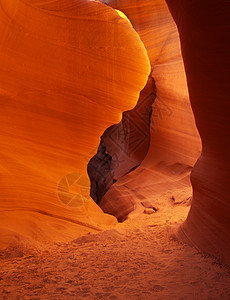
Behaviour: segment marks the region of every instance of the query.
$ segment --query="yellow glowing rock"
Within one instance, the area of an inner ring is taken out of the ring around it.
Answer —
[[[150,68],[146,51],[139,37],[129,22],[120,17],[116,11],[100,3],[80,0],[39,1],[35,0],[0,0],[0,90],[1,112],[0,148],[2,160],[1,167],[0,225],[4,233],[4,248],[7,244],[8,236],[18,235],[40,241],[61,241],[73,239],[90,231],[97,231],[116,222],[114,217],[103,214],[101,210],[92,200],[79,197],[79,187],[72,188],[70,183],[64,192],[59,183],[71,178],[72,174],[85,176],[87,163],[95,150],[101,134],[106,127],[119,121],[121,112],[135,106],[139,92],[145,84]],[[80,196],[87,193],[87,183],[81,191],[80,187]],[[79,204],[82,198],[83,205]]]

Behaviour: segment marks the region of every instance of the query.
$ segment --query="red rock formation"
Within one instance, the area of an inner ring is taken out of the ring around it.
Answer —
[[[125,176],[113,185],[100,204],[103,210],[114,215],[119,219],[123,219],[142,201],[146,199],[155,201],[154,195],[173,189],[190,185],[189,176],[192,167],[195,163],[200,153],[200,139],[196,128],[192,111],[188,96],[185,72],[181,55],[178,31],[165,2],[160,0],[149,0],[145,1],[137,0],[108,0],[109,5],[124,12],[128,17],[144,44],[148,53],[152,68],[151,76],[155,79],[157,91],[157,98],[153,105],[151,129],[150,147],[147,155],[140,167],[130,174]]]
[[[1,167],[0,227],[1,231],[1,248],[7,247],[11,241],[26,238],[38,241],[66,241],[92,231],[97,231],[115,222],[115,218],[103,214],[92,200],[84,199],[83,190],[88,191],[88,181],[85,177],[87,164],[98,144],[102,132],[111,125],[120,121],[121,113],[135,107],[139,92],[145,85],[150,69],[146,49],[152,66],[151,75],[156,82],[157,98],[152,108],[151,141],[148,153],[140,167],[117,181],[106,194],[100,204],[103,210],[123,220],[135,207],[150,200],[156,201],[155,196],[160,193],[189,185],[189,174],[200,152],[200,143],[188,97],[185,73],[180,50],[178,32],[164,0],[107,0],[108,4],[123,11],[128,17],[138,34],[134,31],[130,23],[110,7],[94,1],[84,0],[56,0],[52,1],[28,0],[0,0],[0,98],[2,111],[1,116],[0,148],[2,160]],[[229,264],[230,233],[228,190],[229,155],[228,88],[229,56],[229,0],[182,1],[168,0],[168,4],[179,29],[191,100],[203,146],[202,154],[192,173],[194,198],[188,219],[179,231],[180,236],[205,252],[213,254]],[[147,152],[143,143],[143,152],[136,152],[140,162]]]
[[[82,194],[82,189],[86,189],[89,182],[86,178],[86,167],[92,152],[97,146],[101,134],[109,125],[119,122],[122,111],[130,109],[136,104],[139,92],[145,85],[150,69],[146,50],[129,22],[120,17],[116,11],[100,3],[81,0],[58,0],[54,1],[20,0],[0,0],[0,90],[1,112],[0,146],[1,156],[1,186],[0,207],[1,247],[7,246],[11,237],[23,236],[40,241],[66,241],[88,232],[101,230],[104,225],[114,224],[115,218],[102,213],[101,209],[91,200],[83,199],[84,205],[79,204],[77,194]],[[72,182],[79,182],[73,190]]]
[[[229,116],[230,106],[229,98],[230,44],[229,36],[230,30],[230,2],[226,0],[214,1],[179,1],[167,0],[168,4],[179,30],[189,90],[190,97],[197,125],[202,141],[203,148],[202,153],[192,172],[193,198],[191,210],[187,219],[179,231],[179,235],[185,240],[205,252],[213,255],[230,265],[230,204],[229,200],[230,146],[229,138],[230,134]]]

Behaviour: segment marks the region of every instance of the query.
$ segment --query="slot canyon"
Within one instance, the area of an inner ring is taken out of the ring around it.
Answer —
[[[230,67],[230,0],[224,0],[23,0],[0,0],[0,100],[1,110],[0,149],[1,153],[0,240],[0,299],[215,299],[230,300],[230,198],[228,194],[230,165],[229,79]]]

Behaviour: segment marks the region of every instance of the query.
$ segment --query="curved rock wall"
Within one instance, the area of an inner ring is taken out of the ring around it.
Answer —
[[[120,121],[122,111],[131,109],[136,103],[140,91],[146,83],[150,68],[145,48],[129,22],[120,17],[118,13],[109,7],[96,2],[79,0],[74,1],[70,0],[43,1],[31,0],[0,0],[0,90],[1,112],[0,146],[1,158],[1,186],[0,207],[1,247],[6,247],[10,239],[21,236],[40,241],[53,240],[57,241],[68,240],[91,231],[98,231],[105,225],[115,224],[115,218],[102,213],[101,209],[90,199],[85,199],[89,190],[89,182],[86,171],[87,163],[105,128]]]
[[[230,134],[229,115],[230,108],[229,99],[230,42],[229,38],[230,28],[230,2],[226,0],[216,1],[179,1],[167,0],[168,4],[179,30],[183,55],[188,83],[190,97],[198,129],[202,139],[202,153],[192,172],[191,176],[194,196],[191,209],[188,218],[179,231],[179,235],[186,241],[207,253],[211,254],[230,265],[230,220],[229,183],[230,161],[229,157],[230,149],[229,138]]]
[[[102,5],[99,1],[67,0],[42,1],[36,0],[0,0],[0,93],[1,109],[0,150],[1,154],[0,241],[1,249],[20,239],[28,239],[41,242],[50,241],[67,241],[91,231],[97,231],[116,222],[114,218],[103,213],[97,205],[88,197],[89,181],[85,176],[87,163],[99,143],[99,138],[106,128],[121,121],[121,112],[131,110],[136,104],[140,90],[145,86],[150,70],[148,56],[151,63],[151,75],[156,84],[157,97],[153,105],[150,132],[150,146],[143,142],[142,151],[135,151],[135,161],[142,164],[126,176],[127,167],[123,164],[121,176],[113,177],[116,181],[100,202],[102,209],[122,220],[141,203],[146,203],[156,195],[170,189],[189,186],[189,174],[200,152],[200,142],[189,101],[185,74],[180,49],[178,32],[165,2],[160,0],[107,0],[109,5]],[[203,151],[192,172],[192,182],[194,191],[192,207],[187,220],[179,230],[179,235],[185,240],[206,252],[214,255],[229,264],[230,232],[228,187],[229,169],[229,123],[228,119],[229,103],[228,77],[229,69],[229,1],[184,1],[166,0],[179,29],[191,102],[202,141]],[[119,9],[127,15],[138,34],[133,29],[122,13],[117,12],[108,6]]]
[[[112,184],[125,175],[137,168],[141,163],[145,157],[148,151],[150,143],[150,129],[152,110],[152,105],[156,98],[156,87],[153,78],[150,76],[144,88],[141,92],[136,106],[132,110],[123,112],[121,122],[118,123],[107,128],[101,137],[101,141],[97,151],[97,154],[89,161],[87,170],[91,183],[91,188],[90,195],[99,206],[101,200]]]
[[[188,95],[185,72],[181,54],[178,31],[171,15],[165,2],[160,0],[149,0],[145,1],[137,0],[107,0],[108,5],[120,10],[126,14],[146,47],[152,68],[151,76],[155,80],[157,93],[157,97],[152,106],[152,112],[150,132],[150,145],[148,153],[141,166],[131,173],[118,180],[110,189],[102,200],[100,205],[103,210],[116,216],[119,220],[123,220],[140,202],[147,201],[154,201],[154,195],[177,188],[190,186],[189,177],[192,168],[200,154],[201,148],[200,139],[196,127]]]

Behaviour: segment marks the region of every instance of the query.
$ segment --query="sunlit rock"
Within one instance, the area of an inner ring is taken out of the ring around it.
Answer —
[[[0,148],[1,154],[1,181],[0,214],[2,238],[1,247],[6,247],[12,237],[25,238],[40,241],[64,241],[72,239],[91,231],[96,232],[116,222],[114,217],[104,214],[89,196],[89,181],[86,170],[88,161],[97,147],[101,134],[107,127],[120,121],[121,113],[134,107],[140,91],[145,85],[150,69],[146,51],[138,35],[133,29],[130,23],[111,8],[98,2],[79,0],[38,1],[0,0],[0,90],[1,112]]]

